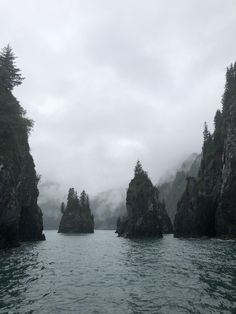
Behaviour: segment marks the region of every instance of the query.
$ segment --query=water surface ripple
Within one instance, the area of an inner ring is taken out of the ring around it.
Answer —
[[[18,248],[0,252],[0,313],[63,313],[102,314],[106,313],[117,314],[170,313],[177,314],[192,313],[196,314],[207,313],[236,313],[236,241],[208,240],[186,240],[174,239],[172,235],[166,236],[162,239],[134,240],[119,238],[111,231],[97,231],[93,234],[87,235],[65,235],[59,234],[55,231],[46,231],[47,241],[35,243],[27,243]]]

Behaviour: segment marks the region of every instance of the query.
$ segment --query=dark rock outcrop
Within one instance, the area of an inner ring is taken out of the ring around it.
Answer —
[[[32,122],[25,117],[25,112],[17,100],[12,93],[12,89],[15,85],[19,85],[21,81],[18,73],[18,84],[14,72],[18,71],[14,66],[13,62],[14,58],[10,47],[6,47],[2,52],[0,58],[0,248],[5,248],[18,246],[21,241],[26,241],[41,240],[45,239],[43,232],[42,213],[37,204],[38,192],[37,183],[38,185],[38,178],[36,174],[35,167],[28,143],[28,134],[32,126]]]
[[[218,110],[215,116],[215,129],[212,135],[205,126],[201,165],[199,175],[197,179],[189,178],[185,191],[178,205],[177,211],[174,224],[174,233],[176,237],[188,237],[215,236],[227,238],[236,237],[236,141],[236,63],[227,69],[225,91],[222,99],[223,107],[222,111]]]
[[[60,223],[58,233],[94,233],[94,218],[91,212],[89,204],[89,199],[87,194],[83,190],[79,199],[76,192],[72,187],[69,191],[67,201],[67,206],[62,210],[63,214]]]
[[[214,212],[214,207],[212,207],[211,199],[204,194],[201,194],[198,189],[198,183],[195,178],[189,177],[187,180],[187,184],[186,189],[178,205],[178,210],[176,216],[174,233],[176,237],[193,237],[210,236],[214,236],[215,232],[214,225],[214,213],[212,213],[212,209]]]
[[[135,177],[131,181],[128,188],[126,202],[127,212],[126,216],[118,219],[117,224],[117,230],[118,236],[132,237],[147,236],[151,236],[162,237],[163,231],[170,233],[172,232],[172,225],[170,220],[167,214],[164,206],[159,200],[159,194],[157,188],[153,185],[146,172],[142,168],[141,164],[138,162],[135,169]]]

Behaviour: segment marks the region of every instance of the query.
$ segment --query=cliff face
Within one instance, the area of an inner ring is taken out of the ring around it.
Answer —
[[[28,122],[30,121],[23,117],[20,113],[22,109],[17,101],[10,91],[0,88],[0,166],[0,248],[16,246],[22,241],[42,240],[45,238],[42,232],[43,228],[42,219],[42,213],[37,204],[38,191],[37,186],[38,181],[33,160],[30,151],[28,143]]]
[[[212,205],[211,198],[205,194],[200,193],[199,191],[197,179],[189,177],[187,180],[187,184],[186,189],[183,195],[178,204],[178,208],[175,220],[174,231],[174,235],[177,237],[193,237],[210,236],[214,236],[215,232],[214,221],[214,208]]]
[[[236,197],[235,193],[236,187],[236,64],[227,69],[225,92],[223,96],[223,108],[222,112],[218,110],[215,117],[215,130],[211,135],[206,126],[204,132],[204,139],[201,165],[199,175],[197,179],[189,178],[185,191],[178,205],[177,211],[174,224],[174,232],[176,237],[209,236],[236,237]]]
[[[94,233],[94,218],[91,212],[89,204],[88,195],[83,191],[79,199],[76,193],[73,188],[69,190],[68,196],[67,205],[63,211],[63,214],[60,223],[58,233]]]
[[[231,75],[231,81],[229,85],[223,109],[223,128],[224,140],[223,144],[222,165],[221,183],[220,187],[219,200],[218,205],[216,211],[216,235],[230,235],[236,236],[236,63],[235,63],[233,72]]]
[[[140,236],[153,236],[162,237],[163,229],[169,233],[172,232],[172,225],[163,205],[159,200],[159,194],[157,188],[153,186],[153,185],[147,174],[142,169],[140,164],[137,164],[135,172],[135,177],[131,181],[127,193],[126,204],[127,212],[127,216],[122,218],[118,219],[116,232],[117,232],[119,236],[131,237]]]

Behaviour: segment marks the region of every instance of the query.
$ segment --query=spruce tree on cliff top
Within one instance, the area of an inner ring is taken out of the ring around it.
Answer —
[[[217,110],[214,120],[214,124],[215,128],[212,134],[209,132],[206,123],[204,128],[203,137],[202,158],[199,175],[197,179],[189,178],[185,191],[178,205],[178,209],[175,219],[175,236],[188,237],[209,236],[236,237],[236,134],[236,63],[230,65],[226,72],[226,77],[225,90],[222,99],[222,110]]]
[[[10,46],[9,45],[2,49],[2,50],[0,54],[0,76],[1,86],[7,90],[12,91],[15,86],[21,85],[24,78],[23,78],[21,74],[20,69],[17,68],[15,64],[15,60],[16,58]]]
[[[25,117],[25,111],[12,93],[14,87],[20,85],[24,79],[15,64],[15,55],[9,45],[0,52],[0,248],[18,245],[19,241],[36,240],[41,240],[45,238],[42,232],[43,227],[42,222],[42,213],[37,204],[38,192],[37,186],[38,180],[38,176],[36,175],[34,163],[30,151],[28,141],[28,135],[32,127],[32,121]]]
[[[15,62],[16,58],[9,44],[7,47],[3,48],[0,54],[0,98],[1,103],[0,110],[1,110],[0,121],[2,125],[2,129],[9,130],[9,131],[14,128],[19,130],[23,134],[25,130],[28,134],[33,126],[32,120],[26,118],[25,115],[26,113],[12,93],[13,88],[21,84],[24,79],[21,74],[20,70],[16,67]]]
[[[124,218],[119,218],[117,222],[117,230],[118,236],[132,237],[147,236],[151,236],[162,237],[163,231],[172,232],[172,224],[166,212],[164,204],[160,202],[158,189],[153,185],[147,174],[143,169],[140,161],[137,161],[134,171],[134,177],[131,181],[128,188],[126,202],[127,214]]]
[[[85,191],[83,190],[79,198],[74,188],[70,188],[68,194],[67,200],[67,204],[65,207],[62,202],[61,208],[62,216],[58,232],[61,233],[94,233],[94,218],[92,214],[89,203],[89,197]]]

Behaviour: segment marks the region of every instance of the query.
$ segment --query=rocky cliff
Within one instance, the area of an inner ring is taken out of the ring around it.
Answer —
[[[37,204],[38,192],[37,186],[38,182],[38,178],[36,174],[35,167],[30,151],[28,140],[28,134],[32,126],[32,122],[25,117],[25,112],[17,100],[12,93],[13,86],[21,84],[21,78],[19,75],[19,70],[15,68],[13,61],[14,57],[10,47],[6,47],[2,52],[0,56],[0,248],[5,248],[19,245],[19,241],[25,241],[42,240],[45,238],[43,234],[42,213]]]
[[[201,165],[199,175],[197,179],[189,178],[185,191],[178,205],[177,211],[174,224],[174,232],[176,237],[210,236],[231,237],[236,237],[236,196],[235,192],[236,188],[236,63],[227,69],[225,91],[222,100],[223,107],[221,112],[219,109],[216,113],[214,122],[215,126],[213,134],[208,131],[207,125],[205,125]]]
[[[90,208],[88,195],[83,191],[78,199],[77,192],[72,188],[68,192],[67,204],[65,208],[62,204],[62,217],[60,223],[58,233],[94,233],[94,218],[91,212]]]
[[[168,233],[172,233],[172,225],[170,220],[166,212],[164,205],[160,202],[159,197],[159,193],[156,187],[152,183],[147,174],[142,168],[141,164],[138,162],[135,168],[135,176],[131,181],[128,188],[127,193],[126,201],[127,215],[124,217],[118,219],[116,232],[117,232],[119,236],[131,237],[144,236],[154,236],[161,237],[164,231]]]
[[[223,139],[222,140],[222,150],[223,150],[221,162],[221,175],[219,183],[220,188],[219,194],[218,205],[216,211],[216,235],[232,236],[236,236],[236,161],[236,63],[227,70],[226,79],[227,79],[225,92],[223,97],[222,128],[221,130]]]

